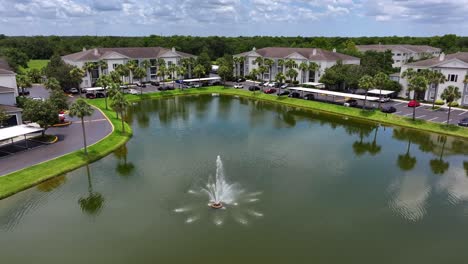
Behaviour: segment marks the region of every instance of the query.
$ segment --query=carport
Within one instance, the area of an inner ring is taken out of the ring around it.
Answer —
[[[332,98],[332,102],[335,102],[336,97],[348,98],[360,100],[364,100],[366,96],[362,95],[352,94],[339,92],[331,91],[326,90],[309,88],[297,87],[291,87],[287,89],[298,91],[302,92],[301,96],[303,97],[305,92],[311,93],[319,95],[325,95],[326,97],[331,96]],[[378,101],[379,99],[378,97],[368,96],[367,97],[367,101]]]
[[[369,94],[375,95],[380,97],[380,95],[385,96],[383,97],[387,97],[391,94],[395,93],[395,91],[386,90],[372,89],[373,90],[369,90],[368,93]]]
[[[26,137],[28,134],[35,133],[43,131],[43,128],[31,125],[19,125],[17,126],[9,127],[0,129],[0,142],[5,142],[11,140],[11,143],[4,144],[0,145],[0,156],[8,155],[18,151],[14,149],[28,149],[31,147]],[[24,136],[24,145],[15,144],[14,138]]]

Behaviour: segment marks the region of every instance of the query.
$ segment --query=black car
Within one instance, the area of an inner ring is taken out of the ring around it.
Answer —
[[[392,113],[396,112],[396,108],[392,106],[385,106],[381,108],[381,111],[384,113]]]
[[[245,82],[246,80],[246,79],[242,77],[238,79],[237,82]]]
[[[95,99],[96,97],[97,96],[93,93],[86,93],[85,97],[89,99]]]
[[[315,98],[316,97],[312,94],[306,94],[304,97],[304,99],[309,100],[314,100]]]
[[[291,94],[290,93],[290,91],[286,90],[283,91],[278,94],[278,96],[283,96]]]
[[[31,93],[27,90],[22,91],[20,90],[18,94],[21,96],[31,95],[29,94]]]
[[[347,106],[356,107],[358,104],[357,100],[353,99],[349,99],[345,101],[344,105]]]
[[[99,93],[96,93],[96,98],[104,98],[107,96],[103,93],[101,92],[97,92]]]
[[[299,92],[293,92],[289,94],[288,97],[295,98],[301,98],[301,96]]]
[[[256,91],[260,90],[260,87],[256,86],[251,86],[247,89],[250,91]]]
[[[459,126],[468,127],[468,117],[466,118],[465,118],[459,121],[458,124]]]
[[[210,84],[212,85],[214,86],[215,85],[221,85],[222,84],[221,81],[215,81]]]
[[[150,84],[154,86],[158,86],[161,84],[159,82],[155,81],[151,81]]]

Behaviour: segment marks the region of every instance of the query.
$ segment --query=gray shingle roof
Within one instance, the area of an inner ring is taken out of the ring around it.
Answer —
[[[14,88],[4,87],[5,86],[0,86],[0,93],[14,93]]]
[[[445,55],[445,57],[443,61],[440,60],[440,57],[430,58],[432,59],[423,60],[406,64],[409,66],[428,67],[430,67],[438,64],[444,61],[448,61],[453,59],[457,59],[466,63],[468,63],[468,52],[460,52],[456,53],[450,54]]]
[[[359,60],[359,58],[340,53],[330,51],[317,48],[300,48],[278,47],[268,47],[260,49],[254,51],[264,57],[275,58],[284,58],[294,53],[297,53],[301,55],[310,60],[322,60],[326,61],[347,60]],[[248,52],[243,53],[237,55],[242,56],[248,54]],[[314,50],[317,51],[314,56]]]
[[[383,52],[387,50],[393,50],[395,49],[408,52],[421,53],[427,53],[438,52],[442,51],[438,48],[433,47],[425,45],[410,45],[406,44],[394,45],[384,45],[376,44],[374,45],[358,45],[356,46],[358,50],[363,51],[373,50],[376,51]]]
[[[127,47],[123,48],[97,48],[86,50],[79,52],[63,56],[63,59],[74,61],[94,61],[99,60],[111,53],[115,52],[121,54],[125,56],[133,59],[144,58],[158,58],[163,54],[171,50],[166,48],[158,47]],[[190,57],[195,56],[190,54],[177,51],[175,52],[183,57]]]
[[[0,109],[2,109],[6,112],[8,113],[12,113],[21,112],[22,110],[23,109],[14,106],[8,105],[6,105],[0,104]]]

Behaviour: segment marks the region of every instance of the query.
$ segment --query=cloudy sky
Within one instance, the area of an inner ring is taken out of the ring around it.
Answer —
[[[137,36],[154,34],[159,35],[197,35],[201,36],[214,35],[237,36],[261,35],[308,36],[367,36],[400,35],[426,36],[453,33],[459,35],[468,35],[468,0],[0,0],[0,33],[10,35],[118,35]]]

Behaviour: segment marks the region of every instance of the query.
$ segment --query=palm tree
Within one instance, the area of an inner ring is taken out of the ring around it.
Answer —
[[[141,82],[142,79],[147,76],[147,73],[145,69],[140,67],[139,67],[134,70],[134,77],[138,79]],[[143,85],[140,85],[140,95],[142,95],[142,91]]]
[[[183,88],[183,82],[185,75],[187,72],[187,68],[184,66],[182,65],[177,67],[177,75],[180,76],[181,76],[182,80],[181,78],[181,83],[180,87]]]
[[[107,90],[110,85],[112,82],[112,80],[110,76],[108,75],[104,75],[100,77],[99,77],[97,81],[97,85],[103,88],[105,93],[104,100],[105,98],[105,105],[106,111],[108,108],[107,99],[108,93],[107,95]]]
[[[286,76],[289,77],[291,83],[293,83],[293,79],[295,82],[297,75],[298,77],[298,72],[293,68],[289,68],[286,73]]]
[[[279,73],[277,73],[275,77],[275,81],[281,83],[285,80],[285,77],[283,73],[281,72]],[[277,94],[279,95],[281,91],[281,84],[278,88],[278,92]]]
[[[130,83],[133,83],[133,78],[135,69],[138,68],[138,64],[137,61],[133,60],[132,60],[130,61],[129,61],[125,64],[129,71],[130,81]]]
[[[320,66],[315,62],[309,62],[309,69],[307,69],[311,72],[313,72],[314,76],[314,81],[315,79],[315,75],[316,71],[320,69]]]
[[[20,88],[22,93],[22,96],[24,96],[24,89],[32,87],[31,79],[26,75],[25,75],[20,74],[16,75],[16,80],[18,88]]]
[[[250,73],[251,77],[255,80],[257,80],[259,74],[259,70],[256,68],[255,68],[251,70]]]
[[[382,90],[385,86],[385,84],[389,82],[389,78],[388,75],[382,72],[378,72],[374,77],[374,82],[375,86],[379,89],[379,101],[378,108],[380,109],[381,106]]]
[[[262,66],[264,62],[264,58],[262,57],[257,57],[253,62],[259,66]]]
[[[269,80],[271,83],[272,75],[271,77],[272,73],[272,67],[274,64],[274,60],[269,58],[265,58],[263,64],[264,62],[265,67],[267,67],[269,74]]]
[[[278,59],[277,63],[280,68],[281,66],[281,72],[284,73],[284,67],[285,63],[284,59]]]
[[[195,76],[199,78],[199,83],[201,82],[200,80],[202,76],[204,76],[206,74],[205,71],[205,67],[203,65],[199,64],[197,64],[194,69],[193,71],[195,75]]]
[[[120,84],[122,83],[120,82],[122,82],[120,73],[117,71],[114,71],[110,72],[109,76],[113,83]]]
[[[410,80],[417,75],[417,73],[413,68],[409,68],[407,69],[401,74],[401,78],[406,79],[407,82],[409,83]],[[409,97],[409,92],[408,94],[408,99]]]
[[[239,73],[238,69],[240,60],[241,57],[233,57],[233,60],[235,72],[235,76],[236,78],[240,75],[237,73]]]
[[[120,147],[114,151],[114,154],[119,160],[116,170],[122,176],[127,176],[131,174],[135,167],[133,163],[127,161],[128,151],[126,144],[125,144]]]
[[[446,136],[440,136],[438,141],[442,141],[442,147],[440,155],[438,159],[434,159],[430,160],[430,165],[431,169],[434,174],[443,174],[449,167],[449,163],[444,161],[443,159],[443,155],[447,138]]]
[[[97,214],[101,210],[104,203],[104,199],[102,195],[93,191],[90,172],[89,165],[86,165],[86,168],[88,180],[88,196],[84,198],[79,198],[78,202],[82,210],[83,211],[91,215],[93,215]]]
[[[90,77],[91,85],[93,85],[92,82],[92,70],[96,69],[97,65],[96,66],[96,62],[85,62],[82,69],[86,72],[87,76],[89,76]]]
[[[124,113],[128,106],[130,105],[128,101],[122,93],[118,92],[112,98],[111,106],[113,110],[119,113],[120,113],[121,117],[122,129],[122,133],[126,133],[125,132]]]
[[[142,61],[141,65],[144,69],[146,74],[145,77],[146,77],[145,79],[147,82],[148,70],[151,66],[152,66],[150,61],[146,59]]]
[[[158,71],[157,74],[161,79],[162,77],[161,82],[163,82],[165,81],[165,77],[167,72],[166,66],[164,65],[162,65],[158,67]]]
[[[461,98],[461,94],[458,87],[457,87],[450,85],[445,89],[441,95],[441,98],[446,101],[446,102],[449,107],[448,113],[447,124],[448,125],[450,120],[450,116],[452,104],[455,100],[456,101]]]
[[[297,63],[293,60],[291,59],[289,59],[285,61],[284,64],[286,67],[287,68],[291,69],[297,67]]]
[[[104,73],[104,69],[105,71],[108,67],[108,63],[106,61],[102,60],[101,60],[97,62],[98,67],[99,66],[100,72],[102,75],[106,75]]]
[[[263,65],[259,67],[258,68],[258,72],[260,76],[260,79],[263,80],[264,80],[264,75],[268,70],[269,69],[265,66]]]
[[[417,92],[422,92],[426,90],[428,85],[427,79],[423,76],[421,75],[417,75],[409,79],[408,88],[409,91],[413,91],[413,100],[416,100],[416,96]],[[413,120],[414,122],[415,118],[416,107],[413,107]]]
[[[361,89],[365,90],[365,97],[364,104],[363,108],[366,109],[366,105],[368,90],[372,89],[375,85],[374,83],[374,79],[369,75],[364,75],[359,79],[359,83],[358,84]]]
[[[123,64],[119,64],[115,69],[116,73],[117,71],[120,77],[121,77],[122,83],[125,83],[125,77],[129,76],[130,72],[127,66]]]
[[[87,149],[86,136],[84,121],[84,117],[93,115],[94,110],[86,101],[81,98],[80,98],[72,104],[69,110],[69,115],[72,117],[76,116],[81,119],[82,131],[83,134],[84,150],[85,155],[88,155]]]
[[[309,66],[307,62],[301,62],[299,66],[300,67],[298,67],[301,72],[302,82],[303,83],[305,82],[306,70],[307,72],[309,70]]]
[[[175,81],[177,69],[177,65],[175,64],[171,64],[170,66],[169,64],[168,70],[171,74],[173,86],[174,89],[175,87]]]
[[[55,91],[61,90],[61,87],[59,82],[56,78],[52,77],[48,79],[44,85],[48,90],[52,91],[56,90]]]
[[[430,71],[430,72],[427,77],[430,84],[434,85],[435,91],[432,108],[434,109],[435,105],[435,102],[437,97],[439,84],[441,84],[445,83],[446,79],[445,75],[438,71]]]

